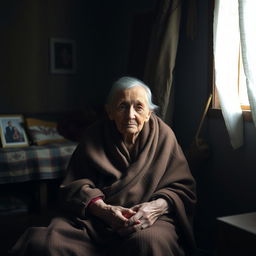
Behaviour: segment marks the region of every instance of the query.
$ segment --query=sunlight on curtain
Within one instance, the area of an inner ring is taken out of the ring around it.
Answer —
[[[256,126],[256,0],[239,0],[239,13],[240,35],[242,56],[244,71],[246,79],[247,90],[253,121]]]
[[[239,90],[240,104],[243,106],[249,106],[250,104],[248,98],[246,82],[246,77],[245,77],[243,64],[241,54],[240,55],[239,62],[240,66],[239,71]],[[241,53],[241,50],[240,51]]]
[[[238,63],[240,39],[239,36],[238,7],[238,2],[233,0],[215,0],[213,36],[214,65],[215,67],[215,82],[225,123],[230,137],[231,145],[235,148],[240,147],[243,143],[243,122],[242,113],[238,91]]]

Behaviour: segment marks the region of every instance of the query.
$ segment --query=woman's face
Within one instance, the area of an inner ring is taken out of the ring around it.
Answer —
[[[144,123],[148,121],[150,117],[152,111],[149,110],[146,91],[142,86],[136,86],[131,88],[123,90],[117,91],[114,97],[113,103],[108,109],[108,114],[110,119],[115,121],[116,126],[119,132],[124,136],[137,136],[142,129],[144,125]]]

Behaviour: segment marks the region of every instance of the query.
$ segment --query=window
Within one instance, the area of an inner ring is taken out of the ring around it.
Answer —
[[[238,91],[240,99],[240,102],[242,109],[247,110],[251,109],[250,108],[247,91],[246,84],[246,77],[245,77],[243,64],[241,56],[241,49],[239,49],[239,53],[238,68]]]
[[[236,73],[234,75],[235,81],[233,80],[237,85],[236,89],[238,93],[241,107],[244,110],[250,110],[250,106],[248,98],[246,83],[246,79],[244,71],[241,48],[239,42],[239,45],[235,44],[231,44],[227,47],[233,48],[233,55],[230,59],[229,67],[236,67],[231,71]],[[238,1],[234,0],[230,1],[228,0],[224,0],[231,3],[225,6],[230,10],[221,13],[218,18],[218,22],[221,22],[219,26],[228,28],[231,37],[236,40],[240,42],[240,38],[239,34],[240,34],[238,22],[239,22]],[[220,104],[218,98],[216,85],[214,79],[213,84],[213,91],[214,89],[213,96],[214,94],[213,104],[214,108],[220,108]],[[225,51],[226,49],[224,46],[220,51]],[[236,22],[231,22],[229,21],[236,19]],[[223,17],[220,16],[223,15]],[[232,16],[232,18],[229,17]]]
[[[256,20],[255,18],[256,0],[214,0],[213,30],[214,77],[214,92],[215,106],[218,104],[217,99],[217,93],[220,102],[221,108],[225,123],[231,139],[231,143],[234,148],[239,148],[243,143],[243,119],[242,110],[251,110],[244,113],[250,113],[255,126],[256,124],[256,46]]]

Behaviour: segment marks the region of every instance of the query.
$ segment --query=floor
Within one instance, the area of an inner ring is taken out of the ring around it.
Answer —
[[[0,255],[3,256],[7,256],[8,254],[8,250],[14,245],[17,240],[22,234],[25,231],[27,227],[34,226],[44,226],[48,224],[50,220],[54,215],[53,213],[46,213],[42,215],[38,214],[22,214],[10,216],[1,216],[0,221]]]
[[[15,243],[22,234],[28,227],[35,226],[46,226],[50,221],[56,214],[57,197],[56,194],[58,182],[50,183],[48,184],[47,191],[51,196],[47,199],[47,204],[43,209],[40,201],[40,197],[38,192],[39,182],[35,183],[24,183],[5,186],[3,185],[0,186],[0,252],[0,256],[8,256],[8,251]],[[3,212],[3,206],[7,202],[2,200],[7,196],[8,200],[11,199],[11,206],[13,206],[12,202],[18,203],[12,199],[18,197],[24,199],[23,201],[26,202],[27,208],[20,204],[18,207],[14,209],[22,209],[25,211],[14,211],[12,207],[9,206],[12,210]]]

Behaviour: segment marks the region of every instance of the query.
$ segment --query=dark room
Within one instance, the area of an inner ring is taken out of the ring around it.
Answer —
[[[1,56],[0,101],[0,256],[29,256],[114,255],[159,256],[256,256],[256,78],[254,74],[256,66],[255,47],[256,41],[255,0],[111,0],[107,1],[69,0],[3,0],[0,5]]]

